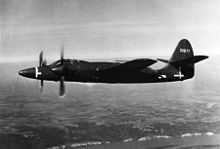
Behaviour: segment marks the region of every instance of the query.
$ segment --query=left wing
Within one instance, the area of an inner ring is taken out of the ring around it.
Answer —
[[[156,60],[150,59],[136,59],[134,60],[128,61],[124,63],[122,63],[118,65],[102,70],[100,71],[105,72],[110,72],[119,71],[134,70],[140,70],[145,68],[157,62]]]

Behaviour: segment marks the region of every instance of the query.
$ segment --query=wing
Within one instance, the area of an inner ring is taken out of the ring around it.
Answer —
[[[124,63],[119,64],[115,66],[102,70],[102,72],[112,72],[123,71],[136,70],[140,70],[145,68],[157,62],[156,60],[148,59],[136,59],[134,60],[128,61]]]

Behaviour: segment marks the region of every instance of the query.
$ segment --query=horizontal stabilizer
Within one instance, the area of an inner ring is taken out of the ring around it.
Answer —
[[[207,58],[208,58],[208,56],[204,56],[203,55],[199,56],[195,56],[181,60],[177,61],[171,61],[170,64],[175,65],[179,65],[177,66],[188,64],[194,64],[198,62]]]
[[[156,59],[162,62],[167,63],[174,65],[180,66],[181,65],[190,64],[194,64],[198,62],[207,58],[208,58],[208,56],[200,55],[199,56],[195,56],[181,60],[173,61],[171,61],[163,59]]]
[[[110,72],[114,71],[118,71],[131,70],[140,70],[145,68],[157,62],[156,60],[148,59],[136,59],[134,60],[128,61],[124,63],[120,64],[116,66],[114,66],[110,68],[103,70],[104,72],[109,71],[107,72],[112,71]]]

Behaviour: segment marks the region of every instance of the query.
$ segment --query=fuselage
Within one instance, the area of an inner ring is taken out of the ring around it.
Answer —
[[[52,68],[59,67],[60,63],[60,60],[57,61],[49,65],[42,66],[38,67],[35,67],[20,71],[19,74],[25,77],[31,78],[34,79],[52,81],[59,81],[61,76],[61,75],[65,77],[65,81],[74,82],[81,82],[102,83],[146,83],[178,81],[183,80],[183,76],[182,78],[178,77],[176,77],[171,73],[167,72],[163,72],[163,70],[153,70],[152,68],[148,67],[147,67],[143,69],[124,69],[116,71],[105,71],[109,68],[116,67],[122,63],[116,62],[91,62],[79,60],[71,59],[65,59],[64,62],[65,67],[61,74],[55,71],[54,72]],[[178,73],[176,69],[174,69],[174,73]]]

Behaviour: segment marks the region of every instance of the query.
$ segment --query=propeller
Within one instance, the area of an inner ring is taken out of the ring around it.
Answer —
[[[64,64],[65,66],[64,61],[64,47],[62,44],[60,51],[60,57],[61,63],[61,67],[58,68],[61,73],[60,72],[61,76],[60,83],[59,94],[61,98],[65,95],[65,83],[64,85],[65,78],[63,74],[64,68],[65,67]]]
[[[42,94],[43,90],[44,84],[43,78],[40,82],[41,92]]]
[[[55,73],[59,75],[60,75],[60,80],[59,91],[59,95],[61,98],[64,97],[65,93],[65,82],[64,84],[65,78],[64,73],[65,69],[64,58],[64,46],[61,46],[60,53],[60,65],[53,67],[51,70]]]
[[[59,91],[59,95],[61,98],[64,97],[65,93],[65,85],[64,81],[65,81],[64,71],[65,67],[64,60],[64,46],[61,46],[60,53],[60,63],[61,61],[60,65],[53,68],[51,70],[56,73],[60,75],[60,80]],[[47,66],[46,65],[46,59],[43,59],[43,51],[41,51],[39,55],[39,67]],[[41,93],[42,93],[44,85],[44,82],[42,78],[40,81]]]
[[[43,59],[43,51],[41,51],[39,55],[39,66],[42,67],[40,66],[45,66],[46,64],[46,59]]]
[[[65,94],[65,89],[64,78],[65,80],[64,76],[61,76],[60,85],[59,92],[59,96],[62,98]]]
[[[43,60],[43,51],[41,51],[39,55],[39,67],[45,66],[46,64],[46,59]],[[43,91],[44,83],[42,78],[40,82],[41,94]]]
[[[64,63],[64,46],[62,44],[60,51],[60,55],[61,65],[65,64]]]
[[[43,51],[41,51],[39,55],[39,66],[42,66],[43,62]]]

